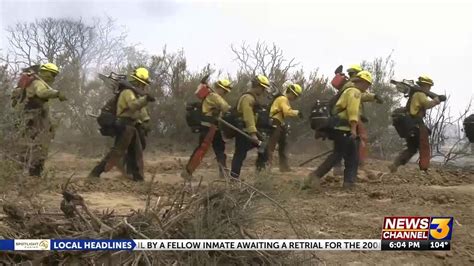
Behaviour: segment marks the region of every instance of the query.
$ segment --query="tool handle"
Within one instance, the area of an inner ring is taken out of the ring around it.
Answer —
[[[299,167],[303,166],[312,161],[323,156],[333,152],[333,150],[329,150],[331,151],[327,151],[317,155],[299,164]]]
[[[417,85],[413,84],[409,84],[405,82],[401,81],[397,81],[392,79],[391,81],[390,79],[390,83],[396,85],[396,86],[399,85],[409,87],[411,90],[420,91],[424,93],[429,97],[433,99],[437,97],[439,98],[441,102],[446,101],[447,97],[444,95],[439,95],[431,91],[424,91],[420,89]],[[408,93],[408,91],[403,92],[406,93]]]
[[[221,118],[218,118],[218,122],[219,121],[226,126],[232,129],[243,136],[247,138],[257,145],[260,146],[262,143],[262,141],[258,140],[256,140],[253,138],[251,136],[240,129],[229,123]]]

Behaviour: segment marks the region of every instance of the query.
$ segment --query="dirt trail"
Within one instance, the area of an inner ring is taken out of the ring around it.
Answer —
[[[380,239],[383,216],[455,216],[452,250],[448,252],[320,252],[317,255],[328,264],[363,265],[367,264],[454,265],[474,265],[474,171],[434,167],[427,175],[417,170],[416,165],[410,165],[402,169],[396,174],[386,173],[388,162],[378,161],[370,161],[366,168],[371,170],[375,178],[370,178],[361,171],[360,182],[355,190],[349,192],[341,189],[342,178],[329,175],[323,179],[321,190],[299,191],[300,182],[319,162],[313,162],[308,167],[300,168],[295,167],[291,173],[280,173],[275,167],[271,173],[263,174],[261,188],[287,209],[297,222],[303,224],[311,238],[344,238],[348,239],[367,238]],[[135,183],[124,177],[117,171],[105,174],[96,182],[88,182],[86,176],[97,160],[81,158],[72,154],[58,153],[47,163],[50,174],[48,178],[49,189],[40,192],[38,199],[50,209],[57,209],[61,200],[60,187],[71,174],[75,173],[71,186],[85,198],[90,207],[97,210],[114,209],[119,213],[126,213],[131,209],[144,208],[152,176],[156,170],[155,183],[152,193],[152,200],[173,195],[179,190],[182,183],[180,176],[182,166],[186,160],[186,156],[167,154],[147,155],[145,182]],[[262,214],[274,218],[271,222],[261,223],[257,222],[253,229],[260,237],[277,238],[295,238],[287,223],[282,222],[283,214],[270,204],[262,207]],[[215,164],[212,157],[208,156],[196,174],[197,183],[201,177],[204,184],[218,178]],[[250,181],[255,181],[253,167],[254,157],[247,159],[249,165],[244,168],[243,175]],[[306,158],[294,158],[302,161]]]

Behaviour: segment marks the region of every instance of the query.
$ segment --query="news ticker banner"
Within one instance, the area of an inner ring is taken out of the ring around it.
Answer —
[[[243,250],[290,251],[369,251],[392,250],[450,250],[450,241],[439,241],[435,240],[419,241],[397,241],[373,239],[332,239],[320,240],[308,239],[304,240],[300,239],[261,239],[257,240],[241,239],[132,239],[116,240],[64,239],[17,239],[15,240],[0,240],[0,250],[36,251],[40,250],[45,251],[49,250],[56,251],[115,251],[119,250],[142,251],[208,251]]]
[[[65,239],[28,239],[0,240],[0,250],[55,250],[59,251],[70,250],[149,250],[161,251],[238,250],[257,250],[278,251],[303,250],[354,251],[399,250],[433,250],[450,250],[454,217],[418,217],[409,216],[405,217],[384,217],[381,239],[327,239],[323,240],[305,239],[187,239],[131,239],[117,240]]]

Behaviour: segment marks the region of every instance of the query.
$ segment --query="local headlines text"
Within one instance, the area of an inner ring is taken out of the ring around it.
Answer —
[[[391,250],[450,250],[450,243],[438,241],[391,241],[375,239],[327,239],[323,240],[309,239],[132,239],[110,239],[106,240],[92,239],[14,239],[6,240],[4,239],[0,241],[0,251],[5,250],[29,250],[80,251],[134,250],[163,251],[210,251],[243,250],[290,251],[368,251]]]

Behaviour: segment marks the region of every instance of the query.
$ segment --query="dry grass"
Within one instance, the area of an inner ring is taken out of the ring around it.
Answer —
[[[261,222],[268,218],[260,217],[261,201],[267,201],[280,209],[286,222],[298,237],[307,236],[305,232],[281,205],[276,201],[249,183],[220,181],[214,182],[205,187],[198,185],[191,194],[185,185],[171,197],[166,200],[151,197],[154,182],[150,182],[150,189],[144,209],[134,210],[125,215],[116,215],[113,210],[100,213],[90,209],[82,196],[68,188],[72,175],[63,186],[63,200],[59,207],[62,212],[46,212],[40,205],[29,203],[21,205],[12,202],[3,204],[3,209],[6,216],[2,218],[4,223],[0,228],[0,235],[6,238],[48,238],[62,239],[66,238],[99,239],[247,239],[258,238],[251,228],[256,221]],[[298,263],[304,259],[318,261],[315,255],[308,252],[304,255],[288,252],[246,251],[186,251],[182,252],[168,251],[151,253],[146,251],[136,252],[115,252],[98,251],[94,252],[54,252],[4,253],[0,256],[0,263],[18,263],[28,261],[35,263],[76,263],[93,265],[103,263],[135,265],[167,264],[180,265],[214,265],[218,264],[233,265],[261,265]]]

